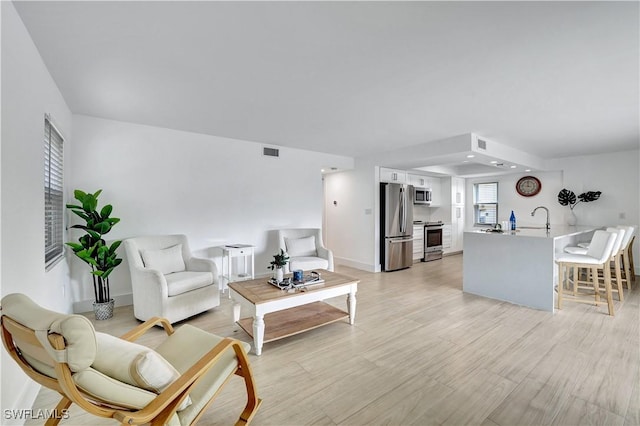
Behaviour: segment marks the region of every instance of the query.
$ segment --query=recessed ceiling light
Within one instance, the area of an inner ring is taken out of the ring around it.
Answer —
[[[497,160],[493,160],[489,163],[493,164],[497,164],[499,162]]]
[[[321,172],[324,173],[325,171],[325,169],[321,169]]]
[[[465,157],[469,158],[473,158],[476,156],[472,154],[470,154]]]
[[[524,171],[528,172],[531,172],[531,169],[527,169]]]
[[[466,160],[463,160],[463,163],[467,163],[470,161]]]
[[[513,169],[517,167],[518,166],[512,165],[509,167]]]

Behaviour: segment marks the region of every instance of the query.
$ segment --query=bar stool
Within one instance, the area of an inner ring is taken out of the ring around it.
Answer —
[[[555,261],[559,268],[558,275],[559,276],[557,289],[558,295],[558,309],[562,309],[563,297],[565,281],[569,282],[569,270],[576,268],[587,268],[591,273],[587,275],[587,279],[591,278],[595,299],[594,301],[596,305],[604,303],[600,299],[599,271],[602,270],[605,290],[606,301],[609,315],[614,316],[614,309],[611,288],[611,270],[609,262],[611,258],[612,250],[616,240],[617,234],[601,230],[597,230],[594,234],[586,255],[564,253],[558,256]],[[580,298],[578,293],[575,297],[568,297],[566,301],[572,301],[584,303],[594,303],[586,299]],[[574,290],[577,294],[577,276],[574,275]]]
[[[611,290],[618,293],[618,298],[620,301],[624,301],[623,281],[622,276],[623,276],[621,268],[622,261],[623,245],[624,239],[627,234],[625,229],[610,227],[605,230],[616,234],[616,239],[611,253],[610,264],[613,270],[614,278],[612,278],[612,285],[615,281],[615,288]],[[577,295],[577,290],[581,283],[588,284],[589,280],[588,276],[585,282],[579,279],[579,268],[575,267],[573,269],[573,282],[574,286],[573,291],[574,295]],[[563,248],[566,253],[573,254],[586,255],[588,251],[588,248],[571,246]]]
[[[622,281],[626,283],[627,289],[631,289],[631,282],[635,282],[635,271],[633,263],[633,244],[635,240],[635,226],[617,226],[621,229],[625,229],[626,234],[622,244],[622,254],[621,259],[623,276]]]

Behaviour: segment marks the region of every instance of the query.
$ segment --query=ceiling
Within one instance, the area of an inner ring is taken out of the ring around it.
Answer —
[[[428,143],[461,134],[474,133],[543,159],[639,148],[639,2],[273,2],[31,1],[13,2],[73,113],[302,149],[360,157]]]

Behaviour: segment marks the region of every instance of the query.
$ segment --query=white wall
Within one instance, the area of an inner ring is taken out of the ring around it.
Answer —
[[[1,271],[0,292],[2,296],[15,292],[25,293],[37,302],[51,309],[66,312],[71,311],[71,301],[68,290],[65,297],[62,293],[68,286],[68,269],[65,260],[59,263],[49,271],[45,273],[44,250],[43,136],[44,132],[44,113],[50,113],[65,138],[65,169],[68,164],[68,154],[71,147],[71,114],[64,100],[52,79],[12,3],[4,1],[0,3],[1,11],[1,62],[2,70],[1,187]],[[3,350],[1,369],[1,399],[3,424],[14,424],[12,420],[4,418],[4,409],[29,409],[40,387],[29,380]]]
[[[100,205],[111,203],[114,208],[113,216],[122,219],[108,236],[113,240],[142,235],[183,233],[188,236],[191,248],[197,255],[212,258],[219,262],[220,251],[214,247],[227,243],[245,243],[256,245],[256,273],[266,274],[271,257],[277,250],[275,229],[295,227],[322,227],[323,189],[321,167],[333,166],[343,168],[354,167],[352,158],[280,147],[280,158],[262,157],[262,144],[160,128],[74,115],[74,136],[77,141],[71,153],[72,173],[67,189],[71,199],[74,188],[92,192],[101,188]],[[73,298],[81,311],[93,297],[88,275],[84,265],[74,260],[71,270]],[[126,261],[111,275],[111,294],[125,302],[132,291]],[[71,232],[71,239],[79,236]]]
[[[344,172],[329,174],[325,176],[325,198],[326,246],[333,250],[335,263],[375,272],[374,260],[377,252],[378,218],[377,200],[379,196],[377,192],[376,176],[377,170],[372,163],[366,160],[357,160],[355,169]]]
[[[530,214],[536,206],[546,206],[550,212],[550,224],[566,224],[565,211],[569,209],[557,203],[557,194],[563,187],[562,172],[537,172],[533,173],[521,173],[479,178],[470,178],[466,179],[465,203],[466,207],[465,221],[470,227],[474,224],[473,209],[473,184],[480,183],[498,182],[498,221],[509,220],[510,214],[513,209],[518,226],[544,226],[546,221],[546,213],[542,210],[538,210],[533,218]],[[516,192],[515,185],[520,178],[527,175],[532,175],[538,178],[542,184],[540,193],[532,197],[523,197]]]

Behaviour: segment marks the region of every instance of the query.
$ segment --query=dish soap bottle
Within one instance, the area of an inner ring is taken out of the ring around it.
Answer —
[[[511,211],[510,220],[510,229],[513,231],[517,230],[516,229],[516,219],[513,210]]]

